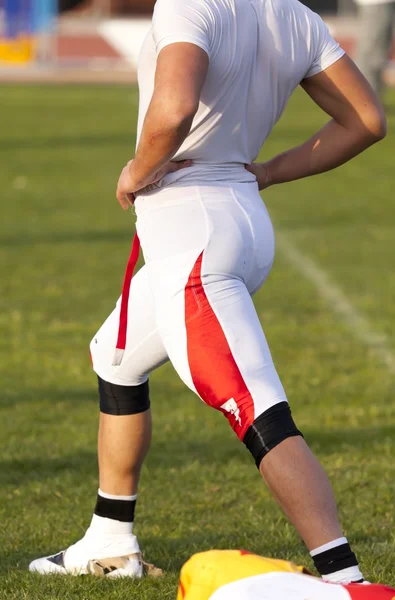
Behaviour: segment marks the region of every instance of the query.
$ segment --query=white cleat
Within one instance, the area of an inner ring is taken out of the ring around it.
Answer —
[[[29,571],[44,575],[51,574],[76,575],[84,575],[88,574],[113,578],[120,577],[130,577],[141,578],[144,571],[143,563],[138,543],[136,537],[132,535],[124,536],[114,536],[103,545],[87,534],[81,540],[67,549],[54,555],[40,558],[30,562]]]
[[[44,575],[51,574],[72,575],[76,576],[81,575],[91,574],[95,576],[100,576],[113,578],[122,577],[130,577],[141,578],[143,574],[143,563],[140,553],[126,556],[97,559],[91,559],[77,566],[68,565],[66,561],[66,551],[63,551],[58,554],[37,559],[31,562],[29,566],[29,571]]]

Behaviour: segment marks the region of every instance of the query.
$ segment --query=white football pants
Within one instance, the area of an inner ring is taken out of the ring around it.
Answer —
[[[230,186],[201,186],[169,187],[141,196],[136,200],[137,228],[146,265],[133,277],[127,299],[127,323],[125,351],[120,365],[113,365],[120,320],[120,302],[91,341],[91,352],[94,370],[105,381],[124,386],[135,386],[147,381],[150,372],[170,359],[181,380],[207,404],[224,413],[240,440],[258,416],[277,403],[287,400],[276,370],[251,297],[262,285],[270,273],[274,257],[275,243],[271,220],[259,194],[256,183],[243,183]]]

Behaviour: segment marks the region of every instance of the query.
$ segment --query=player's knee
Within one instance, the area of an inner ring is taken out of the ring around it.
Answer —
[[[290,408],[287,402],[280,402],[269,409],[256,418],[245,434],[243,441],[255,460],[258,469],[262,460],[269,452],[287,438],[297,436],[303,436],[296,426],[292,416]]]
[[[114,384],[103,380],[102,378],[98,377],[100,404],[100,412],[111,415],[132,415],[141,413],[146,411],[150,408],[149,389],[148,381],[138,385],[132,386],[126,386]]]

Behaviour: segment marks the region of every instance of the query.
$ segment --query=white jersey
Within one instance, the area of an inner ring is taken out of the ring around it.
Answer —
[[[229,181],[249,181],[255,177],[244,170],[244,165],[253,161],[282,113],[293,91],[304,78],[315,75],[337,61],[344,53],[331,36],[326,26],[318,15],[296,0],[157,0],[151,29],[142,47],[138,68],[138,79],[140,91],[140,105],[138,127],[138,139],[153,92],[157,56],[164,47],[175,42],[190,42],[202,48],[209,57],[208,73],[202,90],[199,107],[188,136],[176,155],[175,160],[193,159],[193,167],[166,176],[161,185],[176,181],[193,183]]]
[[[321,600],[351,600],[352,598],[346,588],[336,584],[328,584],[317,578],[299,574],[289,573],[268,573],[266,574],[250,577],[225,585],[220,588],[211,596],[209,600]]]

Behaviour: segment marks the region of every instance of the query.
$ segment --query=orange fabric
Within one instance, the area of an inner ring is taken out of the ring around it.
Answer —
[[[196,262],[188,280],[185,290],[185,319],[187,335],[187,349],[189,366],[193,382],[197,392],[206,404],[222,412],[228,419],[236,434],[242,441],[247,430],[254,421],[254,403],[251,395],[233,356],[221,325],[210,304],[203,285],[201,276],[203,257],[203,251]],[[224,408],[225,403],[229,405]]]

